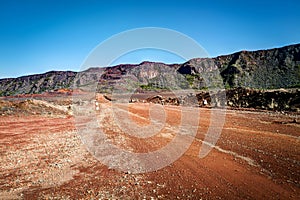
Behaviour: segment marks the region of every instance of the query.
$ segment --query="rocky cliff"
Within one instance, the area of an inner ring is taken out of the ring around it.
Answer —
[[[98,82],[98,90],[101,92],[108,92],[115,88],[122,90],[129,89],[128,84],[132,86],[132,88],[140,90],[159,89],[171,89],[184,88],[205,89],[209,87],[224,85],[226,89],[241,87],[259,89],[266,89],[287,88],[300,87],[300,44],[297,44],[274,49],[255,51],[242,51],[229,55],[208,59],[194,59],[182,64],[167,65],[163,63],[146,62],[136,65],[119,65],[111,67],[101,68],[91,68],[82,72],[62,71],[53,71],[42,74],[33,75],[14,78],[0,79],[0,96],[4,96],[20,94],[40,93],[46,91],[50,91],[62,88],[71,88],[74,84],[78,86],[87,85],[91,82]],[[222,81],[216,79],[217,74],[221,74]]]
[[[76,72],[68,71],[51,71],[46,73],[26,76],[16,78],[12,78],[0,79],[0,96],[5,96],[21,94],[26,94],[41,93],[47,91],[51,91],[56,89],[65,88],[69,88],[73,83],[74,77],[76,76]]]
[[[225,83],[229,87],[238,87],[263,88],[273,89],[274,88],[281,88],[300,87],[300,44],[297,44],[275,49],[255,51],[252,52],[248,51],[242,51],[226,56],[220,56],[214,59],[216,64],[220,70]]]

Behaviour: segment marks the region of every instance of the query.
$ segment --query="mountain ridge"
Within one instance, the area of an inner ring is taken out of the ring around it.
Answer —
[[[161,68],[169,67],[185,77],[189,84],[188,88],[201,89],[205,88],[205,83],[201,77],[206,71],[218,71],[221,75],[225,88],[235,88],[239,87],[259,89],[291,88],[300,86],[300,44],[293,44],[284,47],[253,51],[247,51],[243,50],[229,55],[222,55],[212,58],[195,58],[181,64],[166,64],[159,62],[144,61],[139,64],[120,64],[115,66],[90,68],[82,72],[66,71],[51,71],[41,74],[37,74],[22,76],[15,78],[8,78],[0,79],[0,96],[5,96],[21,94],[41,93],[47,91],[51,91],[63,88],[71,88],[79,74],[81,79],[78,80],[82,85],[91,81],[96,81],[107,86],[106,91],[110,89],[124,77],[130,75],[135,76],[146,87],[152,87],[151,82],[155,77],[168,72],[162,72]],[[143,77],[140,77],[136,70],[138,68],[143,70]],[[167,80],[178,84],[179,80]],[[201,66],[206,61],[208,64]]]

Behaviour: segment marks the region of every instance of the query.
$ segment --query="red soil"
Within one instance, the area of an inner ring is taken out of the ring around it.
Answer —
[[[164,168],[153,172],[138,174],[126,173],[111,169],[102,164],[87,151],[76,132],[73,117],[33,116],[0,116],[0,199],[55,199],[133,199],[137,198],[142,199],[255,199],[299,199],[300,195],[300,145],[299,141],[300,127],[296,122],[300,119],[298,115],[293,116],[274,113],[269,113],[227,110],[226,121],[216,147],[203,160],[198,157],[199,151],[210,121],[211,109],[200,109],[200,123],[196,138],[186,153],[172,164]],[[112,128],[109,117],[104,116],[107,123],[101,125],[108,135],[117,145],[117,138],[123,134],[126,142],[118,145],[123,148],[133,149],[138,152],[145,152],[162,147],[172,139],[172,134],[169,138],[156,135],[146,140],[138,139],[116,131],[118,128]],[[140,124],[148,124],[149,109],[148,104],[131,104],[129,110],[131,120],[136,121]],[[166,121],[169,126],[179,125],[180,117],[179,107],[171,106],[165,106],[167,115]],[[110,104],[105,100],[101,98],[102,108],[109,108]]]

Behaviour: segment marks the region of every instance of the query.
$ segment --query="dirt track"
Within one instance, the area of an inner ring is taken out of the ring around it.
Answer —
[[[240,111],[227,110],[226,121],[221,135],[215,147],[203,160],[198,157],[199,151],[210,121],[210,109],[200,108],[200,125],[195,139],[191,146],[185,154],[172,164],[158,171],[140,174],[126,173],[111,169],[97,161],[86,149],[77,135],[73,117],[37,116],[0,116],[0,199],[55,199],[131,199],[135,198],[142,199],[274,199],[299,199],[300,193],[300,145],[299,140],[300,134],[299,115],[286,115],[275,113]],[[162,132],[146,140],[139,139],[121,134],[111,121],[110,116],[102,116],[102,120],[108,120],[100,125],[114,144],[137,152],[145,152],[160,148],[168,143],[173,137],[172,133]],[[148,110],[149,104],[138,104],[132,104],[129,110],[131,119],[141,124],[147,124]],[[167,113],[167,126],[176,126],[180,120],[179,107],[165,106]],[[109,103],[104,103],[98,117],[104,109],[109,109]]]

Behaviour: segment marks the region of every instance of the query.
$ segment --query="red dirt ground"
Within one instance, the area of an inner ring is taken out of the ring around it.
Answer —
[[[153,172],[138,174],[126,173],[111,169],[101,163],[88,152],[77,134],[73,116],[35,116],[31,115],[17,116],[0,116],[0,199],[177,199],[300,199],[300,145],[299,140],[300,134],[299,115],[287,115],[278,113],[249,111],[226,110],[226,121],[219,139],[215,147],[203,160],[198,157],[199,151],[210,121],[211,109],[200,108],[200,122],[196,138],[186,153],[172,164],[164,168]],[[102,99],[100,114],[103,120],[100,125],[111,140],[122,148],[140,152],[152,151],[165,145],[174,137],[166,132],[162,132],[146,140],[132,137],[118,131],[109,116],[103,115],[103,110],[109,109],[111,105]],[[141,124],[149,124],[149,104],[136,103],[129,106],[130,119]],[[180,117],[179,107],[171,106],[165,106],[167,117],[167,125],[174,126],[179,125]],[[118,143],[118,139],[123,136],[123,143]]]

